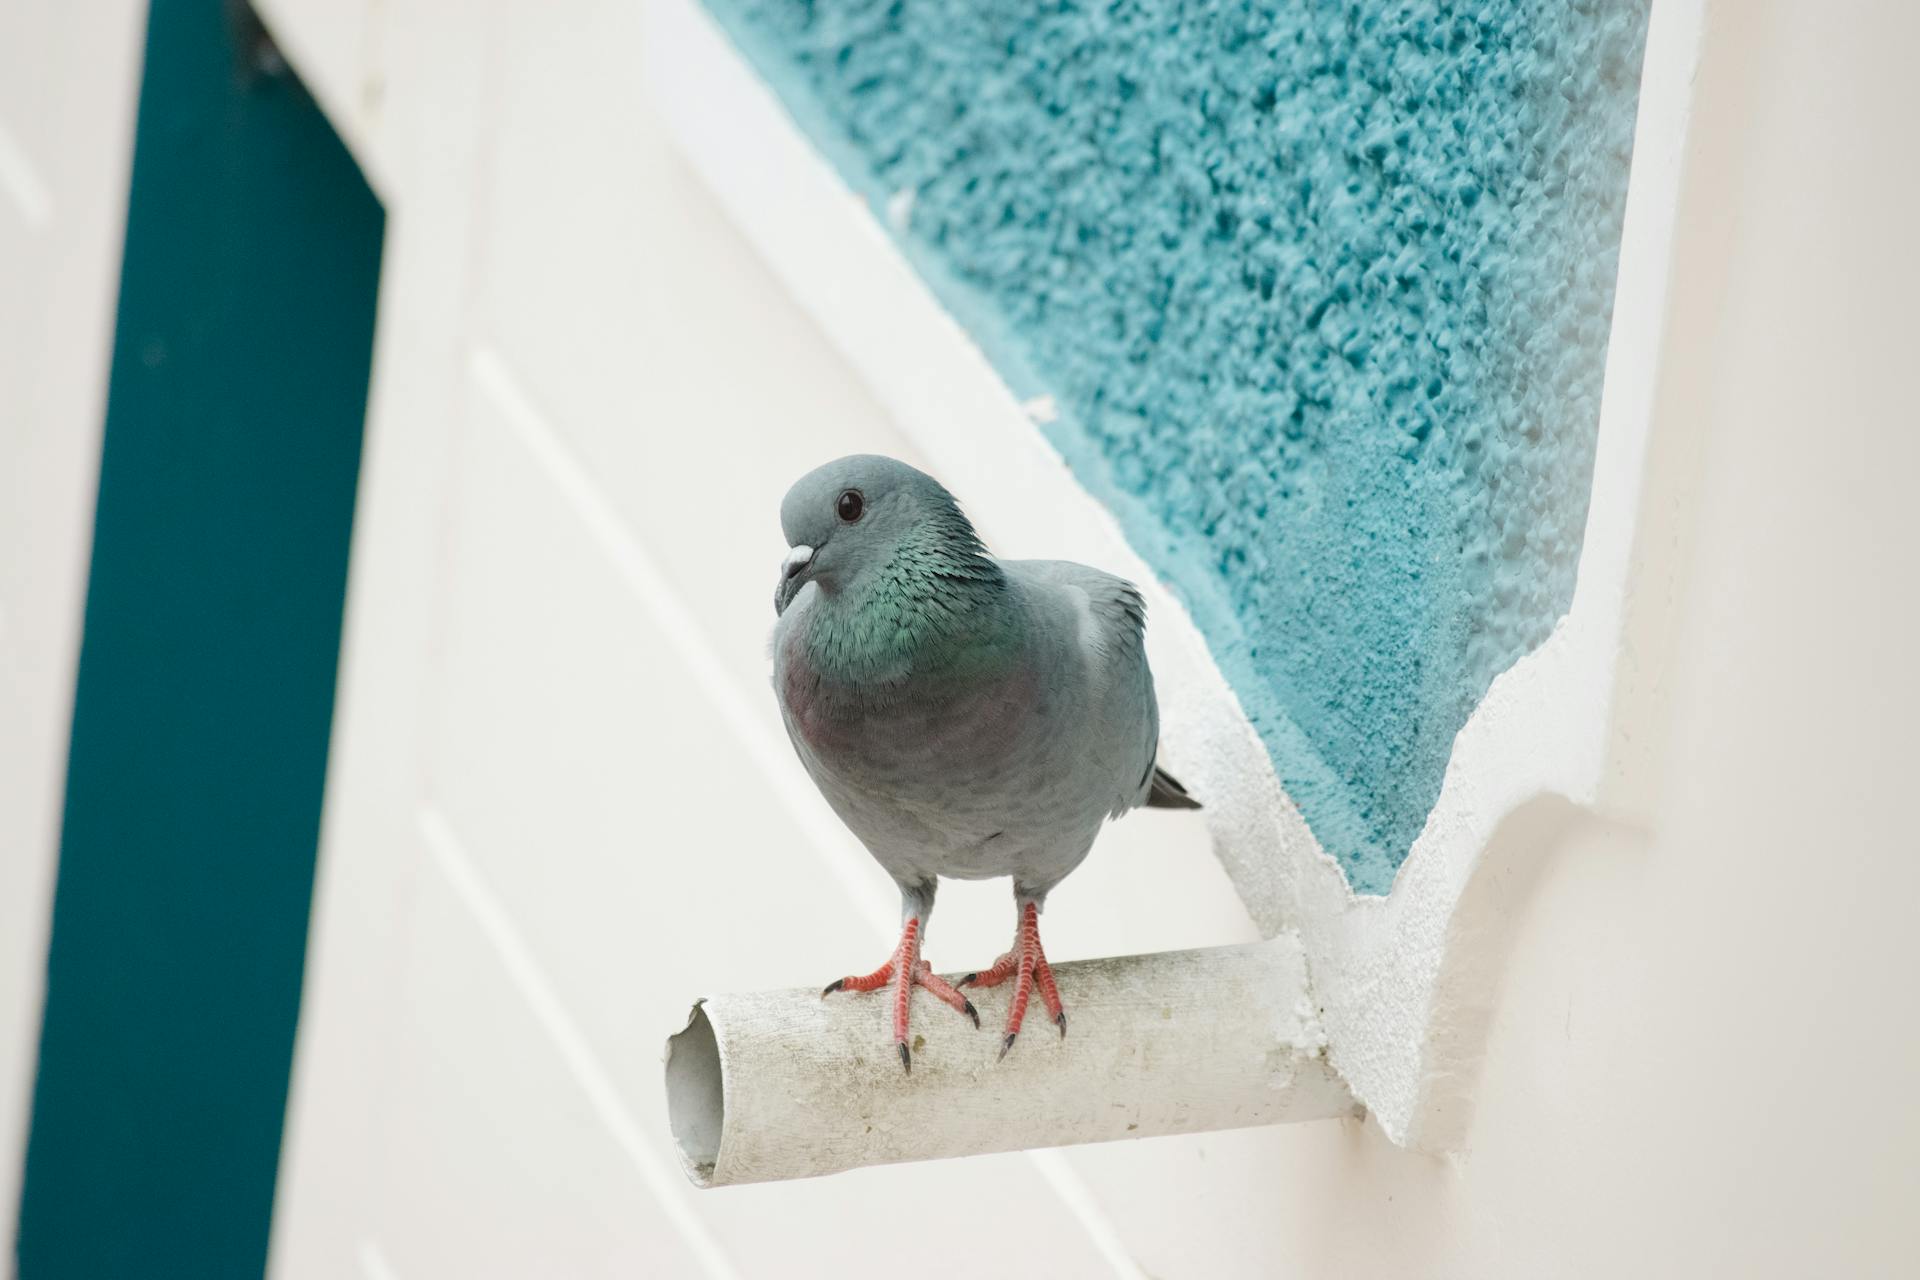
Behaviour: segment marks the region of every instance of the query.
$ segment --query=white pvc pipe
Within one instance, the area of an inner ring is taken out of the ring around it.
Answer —
[[[1061,964],[1054,970],[1069,1013],[1070,1033],[1062,1040],[1035,994],[1019,1041],[1003,1061],[996,1061],[1010,984],[970,994],[981,1015],[982,1031],[923,993],[914,996],[912,1073],[903,1072],[890,1036],[890,1001],[885,994],[821,997],[818,987],[717,997],[695,1004],[687,1027],[667,1041],[665,1071],[670,1125],[688,1174],[701,1187],[808,1177],[877,1164],[1327,1118],[1357,1113],[1355,1101],[1325,1058],[1324,1041],[1297,939],[1284,936],[1259,944]]]

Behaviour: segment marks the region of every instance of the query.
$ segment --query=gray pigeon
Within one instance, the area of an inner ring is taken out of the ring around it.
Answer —
[[[897,950],[880,970],[834,981],[823,994],[891,987],[894,1037],[903,1067],[911,1071],[908,1031],[910,991],[916,984],[979,1024],[978,1014],[960,988],[1015,982],[1000,1055],[1013,1046],[1035,986],[1064,1037],[1067,1018],[1038,934],[1038,915],[1049,892],[1084,860],[1103,821],[1140,806],[1198,808],[1178,782],[1156,767],[1158,710],[1143,641],[1144,605],[1134,586],[1102,571],[1065,561],[1002,561],[991,558],[949,492],[928,475],[890,458],[858,454],[829,463],[800,478],[783,500],[780,522],[790,547],[775,594],[774,684],[790,740],[824,797],[901,889],[903,928]],[[1013,878],[1017,920],[1013,947],[990,967],[949,984],[919,956],[923,935],[941,878]]]

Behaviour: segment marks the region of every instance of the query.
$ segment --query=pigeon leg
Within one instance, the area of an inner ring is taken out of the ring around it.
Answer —
[[[1029,901],[1022,904],[1013,949],[1002,956],[988,969],[967,975],[956,985],[961,988],[972,986],[992,987],[1012,978],[1014,983],[1000,1056],[1004,1058],[1013,1045],[1021,1028],[1032,991],[1037,988],[1052,1020],[1064,1038],[1067,1024],[1065,1012],[1050,965],[1045,956],[1039,937],[1037,903]]]
[[[911,990],[916,984],[972,1020],[977,1029],[979,1025],[978,1014],[971,1002],[952,985],[931,972],[930,964],[919,956],[920,919],[911,916],[905,924],[900,942],[887,962],[870,974],[845,977],[830,984],[823,990],[822,997],[841,991],[868,992],[888,986],[892,987],[893,1037],[903,1068],[911,1072],[911,1052],[908,1041]]]

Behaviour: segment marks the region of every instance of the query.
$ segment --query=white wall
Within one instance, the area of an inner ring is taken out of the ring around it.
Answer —
[[[927,1205],[961,1205],[1002,1223],[1021,1265],[1100,1274],[1116,1227],[1097,1204],[1076,1217],[1080,1178],[1065,1161],[1018,1158],[863,1175],[844,1182],[698,1198],[675,1169],[660,1104],[659,1043],[701,991],[824,980],[878,962],[892,942],[872,926],[873,902],[892,920],[891,889],[842,834],[817,849],[805,831],[832,827],[816,798],[799,814],[782,807],[761,762],[797,777],[764,678],[780,493],[817,460],[859,447],[910,453],[665,146],[629,65],[640,38],[636,5],[496,6],[482,22],[452,4],[371,9],[286,5],[268,11],[291,54],[351,45],[324,25],[357,22],[367,62],[320,96],[361,105],[348,123],[389,204],[391,233],[308,1002],[275,1243],[284,1275],[334,1275],[371,1257],[401,1276],[648,1271],[678,1275],[719,1249],[743,1274],[766,1274],[791,1259],[858,1272],[885,1250],[916,1255]],[[1194,824],[1156,814],[1129,823],[1049,915],[1061,956],[1252,938],[1253,932]],[[1004,886],[944,897],[932,936],[941,963],[968,965],[1003,950],[1012,925]],[[937,1274],[968,1274],[974,1255],[940,1250],[919,1264]]]
[[[694,1194],[673,1170],[657,1079],[659,1039],[700,991],[822,981],[881,957],[888,890],[793,782],[763,674],[779,493],[810,463],[853,447],[912,452],[665,145],[634,73],[644,38],[632,0],[478,7],[460,0],[273,0],[268,17],[368,165],[390,208],[390,240],[309,988],[274,1239],[281,1276],[980,1274],[1206,1276],[1880,1273],[1920,1245],[1909,1216],[1920,1122],[1900,1091],[1918,1065],[1907,934],[1920,868],[1899,800],[1916,755],[1901,735],[1916,713],[1909,478],[1919,462],[1901,378],[1912,336],[1914,178],[1900,157],[1916,104],[1901,62],[1920,25],[1906,8],[1721,2],[1710,9],[1681,212],[1646,501],[1675,505],[1689,534],[1640,549],[1645,590],[1630,603],[1635,684],[1618,732],[1662,744],[1666,764],[1645,831],[1623,831],[1543,803],[1508,823],[1487,865],[1500,890],[1485,926],[1510,936],[1465,1151],[1451,1162],[1401,1152],[1368,1123],[1334,1123],[859,1173],[819,1182]],[[1051,903],[1049,943],[1061,957],[1239,940],[1252,932],[1193,823],[1158,813],[1127,819]],[[992,957],[1009,926],[1001,886],[959,886],[943,895],[929,950],[943,968]]]
[[[80,6],[60,0],[11,0],[0,8],[0,1218],[0,1235],[9,1259],[40,1027],[49,919],[113,327],[145,8],[138,0],[104,0]]]

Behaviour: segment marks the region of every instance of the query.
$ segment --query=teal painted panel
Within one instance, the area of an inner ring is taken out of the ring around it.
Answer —
[[[1454,737],[1494,676],[1543,639],[1570,605],[1587,505],[1648,0],[1102,0],[705,0],[813,139],[875,208],[912,193],[901,245],[1022,396],[1051,392],[1063,413],[1047,430],[1083,483],[1115,511],[1136,548],[1188,604],[1308,822],[1360,892],[1385,893],[1436,799]]]
[[[259,1276],[263,1271],[302,976],[370,358],[384,213],[322,115],[293,78],[249,72],[221,0],[155,0],[151,7],[57,881],[46,1004],[17,1248],[23,1279]]]

